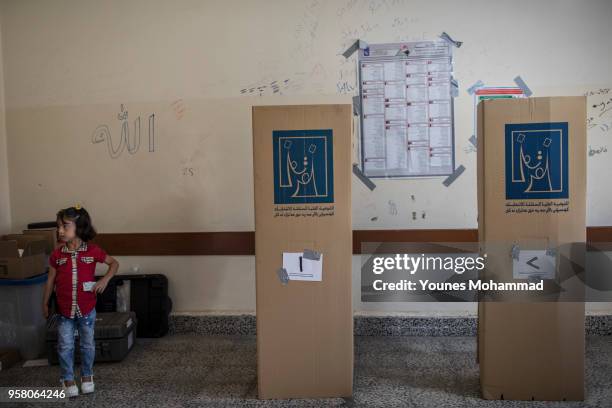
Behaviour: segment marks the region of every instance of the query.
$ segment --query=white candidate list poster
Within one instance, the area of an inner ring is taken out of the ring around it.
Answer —
[[[445,41],[422,41],[390,44],[374,44],[359,52],[361,111],[361,137],[362,167],[367,177],[405,177],[436,176],[450,174],[454,171],[454,141],[452,47]]]

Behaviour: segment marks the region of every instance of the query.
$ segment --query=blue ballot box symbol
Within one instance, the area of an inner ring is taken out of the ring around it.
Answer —
[[[334,202],[333,187],[333,134],[331,128],[322,130],[299,130],[273,131],[274,198],[274,204],[327,203]]]
[[[568,198],[568,126],[567,122],[549,123],[505,124],[505,165],[506,199],[559,199]]]

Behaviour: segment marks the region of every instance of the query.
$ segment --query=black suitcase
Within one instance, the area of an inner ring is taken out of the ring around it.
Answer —
[[[97,313],[96,318],[94,335],[96,348],[95,362],[118,361],[122,361],[135,344],[137,321],[136,314],[132,312],[125,313],[117,312],[111,313]],[[47,357],[50,364],[58,364],[57,343],[57,325],[59,316],[55,315],[49,319],[47,324],[46,345],[47,353]],[[80,351],[77,333],[75,340],[74,358],[76,362],[80,361]]]
[[[172,309],[172,302],[168,294],[168,281],[166,276],[161,274],[131,274],[129,275],[115,275],[108,284],[105,291],[97,296],[96,310],[100,312],[129,311],[135,312],[138,322],[137,337],[163,337],[168,331],[169,315]]]

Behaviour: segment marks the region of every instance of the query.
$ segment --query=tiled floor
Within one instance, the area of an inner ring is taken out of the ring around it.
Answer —
[[[612,407],[612,337],[588,337],[587,342],[587,400],[583,402],[486,401],[479,398],[479,374],[475,359],[476,346],[475,337],[355,337],[355,382],[353,399],[263,401],[257,400],[256,373],[256,344],[254,336],[203,336],[192,334],[175,334],[159,339],[142,339],[122,363],[100,363],[95,366],[96,391],[94,395],[80,396],[68,403],[57,406],[134,407],[186,407],[207,406],[222,407],[241,406],[324,407],[337,406],[362,407]],[[52,366],[28,368],[16,367],[0,372],[0,386],[54,386],[58,384],[59,367]],[[46,403],[39,406],[50,407],[54,404]],[[22,403],[15,406],[22,407],[28,405]]]

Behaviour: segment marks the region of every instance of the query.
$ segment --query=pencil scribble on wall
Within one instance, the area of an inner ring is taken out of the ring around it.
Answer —
[[[289,78],[282,80],[273,80],[268,82],[262,81],[241,89],[240,92],[241,95],[262,96],[277,94],[283,95],[283,91],[285,91],[290,88],[291,84]]]
[[[184,101],[181,99],[177,99],[171,103],[171,105],[174,111],[176,119],[179,120],[183,118],[186,109]]]
[[[589,157],[591,157],[595,155],[603,153],[607,153],[607,146],[603,146],[595,147],[595,148],[590,145],[589,144],[588,153]]]
[[[129,135],[131,127],[128,120],[128,111],[124,104],[121,104],[120,112],[117,114],[117,118],[120,122],[120,136],[117,144],[113,139],[109,125],[105,124],[97,126],[92,135],[92,143],[97,144],[106,143],[109,156],[114,159],[120,157],[124,150],[127,148],[128,153],[132,155],[138,152],[141,144],[141,119],[139,115],[133,122],[133,134]],[[149,152],[155,152],[155,115],[151,113],[148,117],[148,126]]]
[[[470,144],[463,148],[463,149],[466,154],[475,153],[477,152],[477,148],[471,144]]]
[[[154,152],[155,150],[155,115],[154,113],[149,115],[148,119],[149,123],[148,131],[149,141],[149,152]]]
[[[393,216],[399,215],[398,214],[397,206],[396,204],[393,200],[389,200],[388,202],[388,206],[389,214]]]
[[[587,98],[588,102],[587,123],[587,128],[589,131],[593,131],[597,130],[603,134],[608,134],[612,129],[612,89],[608,88],[600,88],[598,89],[589,91],[584,94]]]

